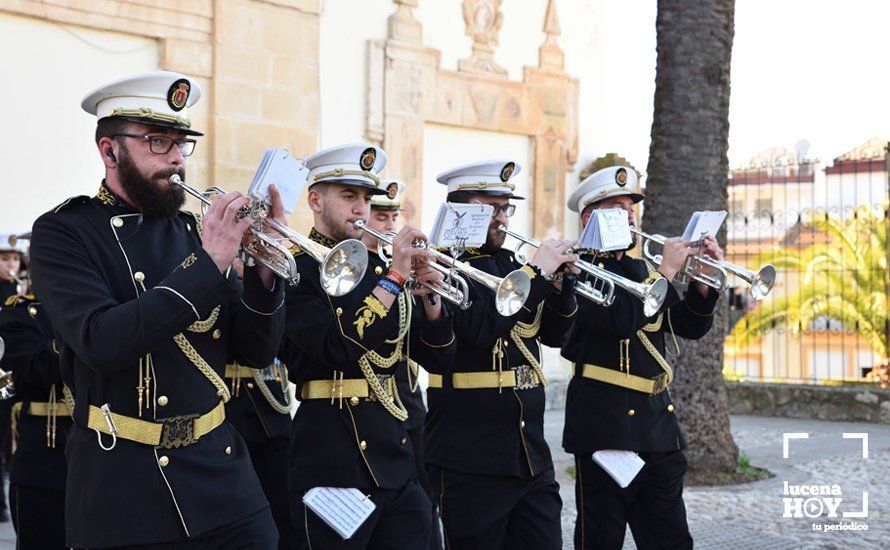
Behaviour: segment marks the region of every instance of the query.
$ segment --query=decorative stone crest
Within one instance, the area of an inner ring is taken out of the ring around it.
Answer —
[[[556,8],[556,0],[549,0],[543,30],[545,34],[545,39],[539,49],[539,67],[547,69],[553,69],[562,70],[564,67],[564,54],[557,42],[557,38],[561,33]]]
[[[507,70],[496,63],[493,59],[495,47],[498,43],[498,34],[503,23],[503,15],[500,9],[501,0],[463,0],[463,14],[466,27],[466,34],[474,39],[471,57],[459,61],[459,71],[462,72],[507,78]]]

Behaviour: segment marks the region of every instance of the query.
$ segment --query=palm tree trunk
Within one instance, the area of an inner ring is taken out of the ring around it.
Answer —
[[[727,208],[728,150],[728,113],[730,90],[730,66],[734,27],[734,0],[659,0],[657,11],[657,49],[656,86],[644,216],[644,230],[673,236],[682,234],[691,213],[700,210],[722,210]],[[676,375],[671,391],[678,405],[677,411],[689,443],[687,455],[692,470],[731,471],[737,466],[738,451],[729,429],[728,400],[722,373],[727,304],[720,299],[712,331],[700,341],[680,341],[681,355],[673,360]],[[725,228],[717,238],[725,246]]]

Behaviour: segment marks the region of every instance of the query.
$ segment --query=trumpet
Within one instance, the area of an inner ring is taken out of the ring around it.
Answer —
[[[687,278],[710,287],[719,292],[725,291],[728,287],[728,274],[735,275],[750,285],[752,299],[759,301],[768,295],[775,283],[776,277],[776,270],[772,264],[764,264],[757,272],[729,262],[715,260],[702,253],[689,256],[682,272],[683,278]],[[657,234],[651,235],[631,227],[632,232],[645,240],[643,251],[644,255],[656,265],[660,265],[663,259],[663,255],[654,253],[649,249],[652,242],[663,246],[667,239],[663,235]],[[704,272],[705,266],[715,271],[712,275]]]
[[[258,262],[264,265],[291,284],[296,285],[299,281],[300,275],[293,256],[289,249],[282,244],[280,238],[272,236],[265,232],[267,227],[276,231],[298,246],[319,264],[320,283],[324,291],[331,296],[341,296],[351,291],[364,276],[367,265],[367,255],[360,241],[353,239],[343,241],[333,248],[328,248],[302,235],[268,216],[269,206],[264,200],[251,197],[251,202],[240,210],[238,214],[242,218],[248,216],[253,220],[250,230],[254,238],[251,242],[243,246],[243,252]],[[183,181],[178,174],[172,174],[169,179],[170,183],[180,187],[207,206],[212,202],[208,196],[225,193],[219,187],[212,187],[203,193]]]
[[[639,283],[612,273],[589,262],[582,260],[577,260],[574,265],[593,278],[593,282],[579,281],[575,284],[575,292],[585,298],[599,305],[608,306],[614,302],[616,286],[620,287],[640,299],[643,303],[643,312],[646,317],[650,317],[658,312],[666,297],[668,289],[668,282],[664,279],[658,279],[649,284]],[[505,226],[501,225],[498,230],[518,240],[522,243],[536,248],[540,246],[540,241],[509,230]]]
[[[12,372],[6,371],[0,368],[0,400],[4,400],[9,399],[15,396],[14,381],[13,383]],[[5,342],[1,336],[0,339],[0,360],[5,352]]]
[[[495,292],[495,303],[497,311],[503,316],[512,316],[520,310],[529,296],[531,283],[529,275],[521,270],[516,270],[501,279],[431,248],[424,242],[415,242],[414,247],[427,251],[435,257],[437,261],[430,261],[429,265],[447,277],[444,287],[422,283],[421,284],[450,302],[466,310],[470,305],[468,283],[454,272],[456,271],[477,282]],[[354,226],[365,231],[378,240],[378,255],[387,260],[380,243],[392,245],[392,235],[382,234],[366,226],[364,220],[355,220]]]

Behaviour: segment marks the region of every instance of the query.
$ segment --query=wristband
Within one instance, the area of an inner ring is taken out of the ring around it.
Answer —
[[[392,281],[386,278],[379,280],[377,285],[394,296],[398,297],[401,292],[402,288]]]
[[[390,268],[387,272],[385,277],[390,279],[396,284],[401,287],[405,285],[407,278],[394,269]]]

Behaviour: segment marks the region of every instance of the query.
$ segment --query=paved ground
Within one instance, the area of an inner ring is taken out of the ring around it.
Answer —
[[[709,550],[734,549],[755,550],[881,548],[890,548],[890,428],[884,425],[734,416],[731,420],[732,431],[739,448],[747,453],[752,465],[765,467],[777,475],[773,478],[740,486],[709,488],[688,488],[685,494],[690,526],[697,547]],[[783,481],[793,485],[840,485],[843,501],[838,511],[861,509],[863,491],[868,491],[868,517],[863,519],[783,518]],[[553,452],[564,505],[563,526],[565,548],[571,548],[575,517],[573,482],[566,471],[574,462],[560,447],[563,411],[549,411],[546,418],[547,434]],[[868,525],[868,531],[813,531],[813,523],[836,525],[854,522]],[[789,459],[782,459],[782,432],[802,432],[810,434],[808,439],[791,441]],[[15,537],[10,523],[0,524],[0,550],[14,548]],[[862,460],[860,439],[842,439],[843,432],[867,433],[869,458]],[[635,549],[629,532],[624,548]]]
[[[738,486],[709,488],[703,487],[687,488],[685,495],[690,527],[697,549],[807,549],[890,548],[890,426],[873,424],[796,420],[742,416],[732,416],[731,428],[738,447],[747,453],[753,465],[767,468],[775,474],[774,478]],[[786,481],[791,485],[840,485],[843,500],[838,512],[861,510],[862,492],[868,491],[868,517],[863,519],[818,517],[784,518],[783,485]],[[546,420],[548,435],[557,465],[557,475],[562,487],[564,544],[571,549],[575,515],[574,483],[565,470],[574,463],[572,458],[561,451],[559,444],[563,411],[550,411]],[[813,531],[813,524],[849,524],[854,522],[868,525],[868,531]],[[790,441],[789,459],[783,459],[783,432],[809,432],[809,439]],[[863,461],[861,439],[843,439],[843,432],[867,433],[869,458]],[[628,531],[624,549],[636,548]]]

